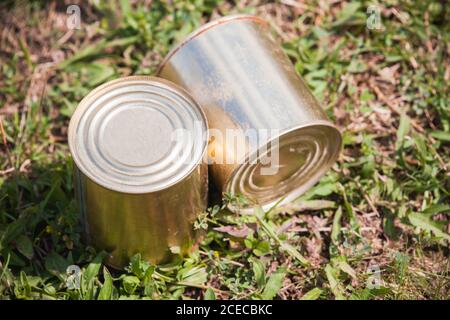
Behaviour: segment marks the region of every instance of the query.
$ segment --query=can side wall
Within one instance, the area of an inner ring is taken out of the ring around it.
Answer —
[[[95,183],[77,169],[80,174],[78,181],[78,194],[84,194],[84,197],[77,198],[85,203],[80,203],[80,207],[85,207],[84,225],[89,243],[100,250],[104,250],[110,254],[107,260],[108,264],[116,268],[121,268],[127,265],[130,257],[139,252],[144,259],[152,263],[159,263],[168,261],[172,256],[170,248],[179,247],[181,254],[187,253],[198,238],[193,226],[198,214],[205,210],[207,206],[207,168],[205,164],[200,164],[185,179],[167,189],[152,193],[142,194],[126,194],[107,189]]]
[[[248,129],[261,129],[270,132],[283,131],[318,121],[330,121],[304,82],[297,74],[292,64],[275,39],[271,36],[269,27],[250,19],[231,20],[213,27],[184,43],[163,65],[159,75],[176,83],[188,90],[204,109],[211,129],[217,129],[223,132],[227,129],[236,129],[244,132]],[[211,170],[212,178],[222,190],[232,173],[239,166],[233,165],[213,164]],[[253,145],[246,145],[246,149],[256,150],[267,141],[258,141]],[[209,153],[228,149],[215,143],[214,147],[209,146]]]
[[[218,25],[194,38],[183,46],[171,57],[160,71],[160,76],[176,83],[187,89],[206,110],[209,123],[213,128],[216,122],[223,121],[224,114],[231,118],[227,120],[242,128],[246,124],[253,128],[265,128],[284,129],[317,120],[328,120],[325,114],[305,83],[297,74],[290,60],[270,33],[269,27],[250,20],[232,20],[227,23]]]

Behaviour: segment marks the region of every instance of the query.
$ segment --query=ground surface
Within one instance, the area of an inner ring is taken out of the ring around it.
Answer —
[[[449,299],[449,240],[450,184],[449,13],[444,6],[445,1],[383,1],[372,11],[367,1],[301,1],[287,0],[270,3],[263,1],[242,1],[238,3],[211,0],[171,1],[171,5],[145,0],[140,6],[124,4],[108,5],[103,1],[81,2],[81,29],[67,29],[67,5],[24,1],[2,5],[0,27],[0,297],[28,299],[150,298],[309,299]],[[171,265],[152,267],[135,256],[127,272],[117,273],[101,265],[102,255],[80,243],[80,227],[72,193],[71,162],[67,146],[67,123],[78,101],[97,85],[122,75],[152,74],[172,45],[198,26],[214,17],[237,12],[255,13],[268,19],[294,64],[344,135],[344,148],[339,160],[319,184],[291,206],[248,217],[230,215],[216,207],[198,221],[198,227],[208,229],[207,237],[195,254]],[[67,289],[66,267],[74,264],[82,268],[81,289]]]

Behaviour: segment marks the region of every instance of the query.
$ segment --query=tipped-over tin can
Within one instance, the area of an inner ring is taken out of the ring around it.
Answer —
[[[267,22],[259,17],[247,15],[235,15],[212,21],[194,32],[168,54],[159,69],[158,75],[170,80],[187,89],[205,111],[210,129],[210,139],[208,153],[212,176],[221,191],[234,195],[242,195],[266,209],[274,205],[290,202],[310,188],[331,166],[338,156],[341,145],[341,136],[339,131],[330,121],[277,42],[272,36]],[[231,204],[230,209],[243,212],[252,210]]]
[[[196,233],[193,226],[198,214],[205,210],[207,205],[207,168],[203,161],[207,145],[207,123],[203,112],[187,92],[166,80],[152,77],[132,76],[109,82],[95,89],[80,102],[70,121],[68,137],[70,150],[74,159],[76,192],[83,218],[88,242],[97,248],[110,253],[106,263],[117,268],[125,267],[131,256],[139,252],[145,260],[158,264],[169,259],[173,253],[186,253],[196,240]]]

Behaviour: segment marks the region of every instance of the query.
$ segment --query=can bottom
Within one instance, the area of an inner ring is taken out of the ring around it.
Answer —
[[[259,149],[242,164],[234,170],[224,190],[232,195],[242,195],[256,205],[260,205],[265,211],[278,203],[281,205],[293,201],[316,183],[334,163],[339,154],[342,139],[339,130],[333,125],[325,121],[317,121],[319,122],[298,127],[289,130]],[[253,207],[241,208],[231,204],[228,209],[245,213],[253,213]]]

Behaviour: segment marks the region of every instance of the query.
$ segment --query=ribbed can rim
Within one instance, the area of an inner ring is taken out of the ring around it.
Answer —
[[[227,206],[231,211],[243,214],[253,214],[255,205],[261,206],[264,211],[271,209],[275,205],[283,205],[291,202],[302,195],[321,179],[336,161],[339,156],[342,143],[342,136],[338,127],[329,121],[321,120],[311,122],[285,129],[275,138],[282,142],[282,138],[291,135],[295,139],[304,139],[307,131],[312,129],[311,139],[316,146],[316,150],[309,150],[320,157],[310,157],[315,162],[305,163],[305,166],[297,173],[300,178],[296,179],[294,174],[287,185],[282,195],[271,198],[270,201],[262,201],[256,198],[257,202],[251,204],[247,207],[240,207],[231,203]],[[225,192],[236,195],[234,191],[236,184],[246,183],[251,177],[245,176],[242,172],[251,169],[253,165],[249,164],[249,159],[261,159],[255,154],[260,154],[261,149],[266,150],[267,145],[273,144],[274,138],[262,145],[252,153],[245,155],[245,160],[240,160],[241,165],[234,169],[225,185]],[[273,185],[272,189],[268,188],[267,193],[271,192],[276,193],[278,187]],[[329,131],[329,135],[324,134],[324,129]],[[314,129],[317,133],[321,131],[320,135],[315,136]],[[304,174],[303,178],[299,175]]]
[[[149,76],[129,76],[107,82],[91,91],[79,104],[71,118],[68,131],[68,144],[75,164],[82,173],[97,184],[111,190],[123,193],[140,194],[155,192],[169,188],[188,177],[204,159],[207,150],[208,132],[207,119],[202,109],[186,90],[167,80]],[[182,141],[173,142],[171,134],[178,129],[189,134],[181,135]]]

